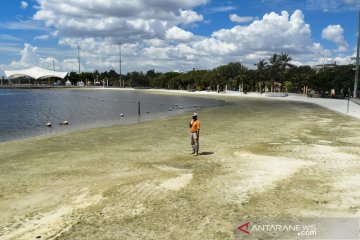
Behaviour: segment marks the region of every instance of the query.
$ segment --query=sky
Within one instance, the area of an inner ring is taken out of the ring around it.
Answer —
[[[360,5],[360,0],[224,0],[46,0],[1,0],[0,5],[0,76],[4,75],[4,70],[14,70],[38,66],[52,70],[73,72],[78,72],[78,53],[80,53],[81,71],[120,71],[120,50],[122,75],[133,71],[147,71],[151,69],[162,72],[175,71],[185,72],[194,69],[209,69],[232,62],[240,62],[250,68],[255,68],[254,64],[262,59],[266,60],[275,53],[287,52],[292,58],[292,63],[298,65],[313,65],[327,63],[347,64],[355,62],[351,58],[356,56],[356,47]]]

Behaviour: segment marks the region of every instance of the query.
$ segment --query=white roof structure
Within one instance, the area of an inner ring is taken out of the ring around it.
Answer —
[[[52,71],[38,67],[34,67],[32,68],[21,70],[15,70],[9,71],[5,70],[5,75],[9,78],[28,77],[30,77],[36,79],[46,78],[53,77],[57,77],[63,79],[65,78],[68,73],[69,72],[60,72]]]

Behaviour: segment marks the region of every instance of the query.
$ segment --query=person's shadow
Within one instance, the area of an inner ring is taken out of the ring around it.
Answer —
[[[205,156],[214,154],[214,152],[200,152],[199,155],[201,155]]]

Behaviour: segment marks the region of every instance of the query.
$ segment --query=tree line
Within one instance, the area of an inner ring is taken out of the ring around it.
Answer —
[[[210,70],[201,70],[193,69],[187,72],[168,72],[164,73],[151,70],[144,72],[133,71],[121,76],[113,70],[107,71],[100,73],[98,71],[77,73],[71,72],[68,76],[68,80],[74,85],[80,81],[86,82],[90,85],[96,85],[116,87],[151,88],[179,89],[186,90],[209,90],[213,91],[234,90],[246,92],[285,92],[315,94],[323,96],[332,93],[339,95],[346,95],[348,89],[352,89],[355,75],[355,67],[353,64],[345,65],[328,64],[315,68],[308,66],[297,66],[292,63],[292,58],[286,53],[274,54],[267,59],[260,60],[255,64],[253,69],[249,68],[238,62],[231,62],[228,64],[219,66]]]

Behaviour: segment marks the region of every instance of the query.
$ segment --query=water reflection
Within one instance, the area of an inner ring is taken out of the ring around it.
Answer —
[[[184,96],[176,96],[152,94],[139,91],[99,90],[78,90],[74,89],[68,90],[63,89],[59,90],[49,89],[30,90],[8,89],[0,89],[0,141],[4,141],[26,137],[50,133],[118,124],[137,123],[146,120],[158,118],[193,110],[195,106],[217,106],[225,104],[221,101]],[[138,102],[141,102],[141,116],[138,115]],[[47,128],[46,125],[48,122],[52,122],[53,128]],[[59,125],[65,121],[69,121],[70,125]]]

